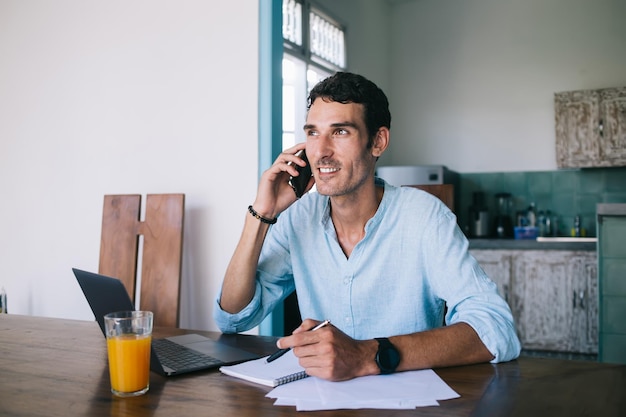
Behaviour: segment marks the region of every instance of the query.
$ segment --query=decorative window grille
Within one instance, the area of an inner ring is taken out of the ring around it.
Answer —
[[[302,126],[306,116],[306,98],[309,92],[317,82],[337,71],[346,69],[346,51],[344,29],[337,21],[311,4],[311,0],[283,0],[282,6],[283,18],[282,30],[284,50],[282,72],[283,70],[283,149],[293,145],[304,140]]]
[[[312,55],[320,58],[342,69],[345,68],[345,42],[343,29],[340,26],[313,10],[309,13],[309,35],[310,51]]]
[[[303,26],[302,19],[302,4],[294,0],[283,0],[283,36],[284,40],[288,41],[298,46],[302,46],[302,30]]]
[[[306,60],[312,60],[331,71],[342,70],[346,68],[346,54],[344,28],[334,19],[311,4],[309,0],[283,0],[283,36],[286,53],[293,55],[298,55]]]

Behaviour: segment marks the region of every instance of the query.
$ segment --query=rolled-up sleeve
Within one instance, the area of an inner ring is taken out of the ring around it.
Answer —
[[[447,317],[448,323],[465,322],[473,328],[485,346],[493,355],[492,363],[504,362],[517,358],[521,350],[521,345],[517,336],[510,309],[503,299],[496,294],[484,294],[480,296],[472,296],[449,310]]]
[[[429,246],[428,256],[431,261],[430,281],[437,294],[446,301],[448,309],[446,316],[446,323],[451,324],[464,321],[474,329],[485,346],[493,355],[492,363],[508,361],[518,357],[521,350],[521,344],[517,335],[510,307],[498,293],[496,284],[487,276],[476,260],[468,251],[468,242],[452,219],[444,217],[438,225],[433,225],[432,238],[438,240],[438,244]]]
[[[261,292],[260,285],[257,280],[254,296],[248,305],[238,313],[229,313],[223,310],[220,305],[221,293],[215,301],[213,314],[214,320],[219,329],[224,333],[236,333],[248,330],[259,324],[263,319],[263,317],[259,317],[261,309]]]
[[[214,308],[214,314],[215,322],[222,332],[227,333],[235,333],[249,330],[260,324],[266,316],[272,312],[274,308],[292,292],[294,288],[292,281],[287,281],[277,276],[268,273],[258,269],[255,284],[255,292],[253,297],[246,307],[237,313],[229,313],[223,310],[220,305],[221,294],[217,299]]]

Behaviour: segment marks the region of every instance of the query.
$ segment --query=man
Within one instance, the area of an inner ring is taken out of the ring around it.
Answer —
[[[215,320],[223,332],[240,332],[256,326],[295,288],[304,322],[292,335],[279,339],[278,348],[291,348],[309,375],[337,381],[361,376],[407,370],[509,360],[519,356],[520,348],[509,307],[474,259],[468,253],[468,242],[458,227],[453,213],[435,197],[414,188],[394,187],[375,177],[375,163],[389,145],[391,119],[386,96],[375,84],[361,76],[348,73],[337,73],[318,84],[310,93],[305,131],[306,142],[285,150],[261,177],[255,201],[249,208],[241,238],[226,272],[221,293],[215,308]],[[289,183],[289,177],[298,175],[295,165],[307,165],[296,153],[305,150],[313,172],[308,189],[315,183],[317,192],[308,193],[298,200]],[[332,324],[311,332],[307,332],[323,319],[330,319]],[[444,306],[447,305],[446,326],[441,326]]]

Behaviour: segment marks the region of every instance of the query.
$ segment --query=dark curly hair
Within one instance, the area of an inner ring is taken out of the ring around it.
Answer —
[[[311,91],[309,95],[307,108],[308,110],[318,97],[319,98],[344,104],[351,103],[363,104],[365,123],[369,137],[368,148],[372,147],[374,137],[380,127],[390,128],[391,120],[391,115],[389,109],[389,102],[384,92],[375,84],[371,81],[360,75],[346,72],[338,72],[333,75],[319,82]]]

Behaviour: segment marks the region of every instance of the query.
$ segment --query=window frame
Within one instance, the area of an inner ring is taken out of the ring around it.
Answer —
[[[268,169],[282,151],[283,116],[282,95],[282,62],[285,53],[289,53],[295,57],[304,61],[306,65],[327,71],[326,67],[306,56],[305,50],[301,50],[299,55],[294,52],[299,49],[290,44],[285,44],[282,31],[283,21],[283,0],[259,0],[259,58],[258,124],[258,180],[263,172]],[[279,336],[284,334],[284,305],[280,303],[259,326],[259,335]],[[347,69],[345,30],[345,25],[341,24],[344,34],[344,68],[331,65],[329,73]],[[296,0],[303,4],[309,4],[325,16],[330,16],[312,0]],[[303,19],[308,19],[309,13],[303,13]],[[336,19],[332,20],[336,23],[340,23]]]

